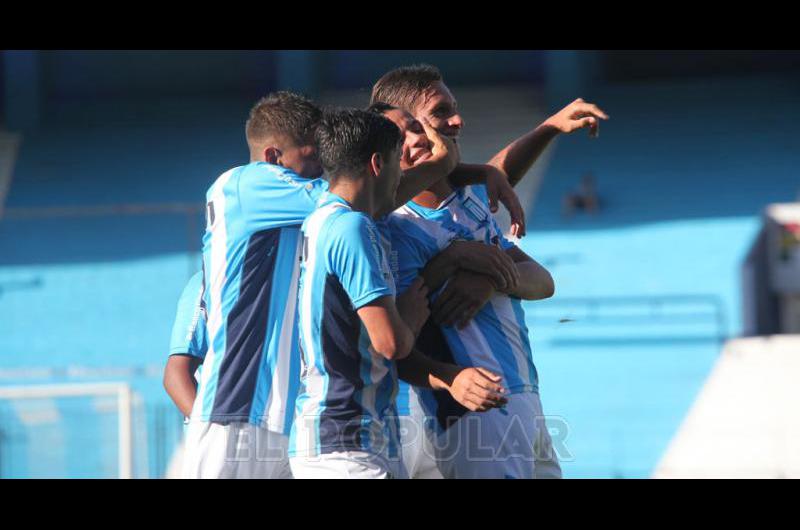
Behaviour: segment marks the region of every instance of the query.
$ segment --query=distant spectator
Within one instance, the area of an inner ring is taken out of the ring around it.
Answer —
[[[576,189],[565,194],[562,204],[562,212],[565,217],[569,217],[577,210],[582,210],[592,214],[597,213],[599,206],[599,200],[595,188],[595,180],[594,176],[591,172],[587,172],[582,178],[580,184]]]

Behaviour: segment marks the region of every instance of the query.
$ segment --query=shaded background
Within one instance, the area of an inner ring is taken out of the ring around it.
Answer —
[[[367,105],[371,85],[389,68],[422,61],[438,65],[456,96],[466,122],[462,153],[466,162],[481,162],[578,96],[597,103],[612,116],[594,141],[581,133],[557,139],[518,188],[529,217],[529,234],[518,244],[553,271],[557,294],[552,300],[526,304],[544,406],[554,434],[564,441],[563,464],[566,477],[650,477],[711,369],[725,339],[742,333],[740,270],[767,203],[798,200],[800,151],[796,131],[800,107],[800,53],[781,51],[151,51],[65,51],[2,51],[0,64],[0,386],[63,382],[128,381],[137,394],[135,449],[137,476],[163,476],[181,434],[180,418],[159,383],[178,297],[188,277],[199,268],[203,194],[221,172],[248,161],[243,122],[255,99],[276,88],[301,91],[325,103]],[[0,402],[0,476],[116,476],[114,404],[99,399]],[[603,207],[598,215],[561,216],[561,201],[587,171],[594,174]]]

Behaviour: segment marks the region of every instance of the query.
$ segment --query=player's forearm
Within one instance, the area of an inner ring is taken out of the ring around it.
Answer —
[[[393,297],[389,296],[384,296],[359,308],[357,312],[368,334],[372,350],[377,354],[389,360],[398,360],[407,356],[413,347],[416,338],[412,329],[408,326],[399,312]]]
[[[197,384],[193,374],[197,364],[188,359],[183,359],[187,356],[171,356],[165,369],[163,383],[165,390],[184,416],[190,416],[196,396],[196,388]]]
[[[422,162],[417,166],[404,170],[403,175],[398,186],[394,208],[400,207],[428,188],[447,176],[447,168],[439,161]],[[377,215],[382,216],[391,212],[383,211]]]
[[[549,298],[554,295],[554,281],[549,271],[535,261],[531,261],[517,262],[516,265],[520,275],[519,282],[515,288],[505,291],[510,296],[526,300],[537,300]]]
[[[370,333],[370,341],[375,352],[390,360],[399,360],[408,356],[413,347],[415,339],[413,332],[402,320],[398,325],[394,325],[390,328],[381,333],[377,337]]]
[[[459,163],[453,171],[447,177],[450,183],[454,187],[463,187],[468,185],[485,184],[486,180],[486,175],[485,166],[482,164],[473,164]]]
[[[439,390],[449,390],[450,385],[457,375],[459,371],[458,367],[454,365],[437,361],[434,360],[415,349],[413,349],[407,358],[401,360],[397,362],[398,377],[404,381],[414,386]]]
[[[403,319],[398,315],[396,319],[392,319],[384,329],[374,330],[369,333],[372,346],[377,353],[389,360],[398,360],[406,357],[412,349],[415,339],[413,332]]]
[[[552,140],[558,135],[559,130],[552,126],[544,124],[515,140],[499,152],[488,162],[506,173],[512,186],[518,184]]]

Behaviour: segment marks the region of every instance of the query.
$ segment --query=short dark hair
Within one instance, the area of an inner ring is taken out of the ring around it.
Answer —
[[[326,111],[317,128],[316,137],[321,163],[332,180],[360,172],[368,163],[372,155],[376,152],[387,158],[391,151],[400,145],[402,138],[401,132],[395,124],[383,116],[360,109],[332,109]]]
[[[373,102],[366,110],[367,112],[371,112],[375,114],[382,115],[389,111],[398,109],[396,107],[387,103],[382,102],[378,101],[379,102]]]
[[[313,134],[322,115],[322,111],[312,102],[307,98],[301,95],[286,91],[279,91],[269,94],[261,99],[252,107],[246,125],[246,135],[248,143],[252,147],[272,135],[285,135],[297,145],[304,145],[313,141]]]
[[[371,97],[370,103],[382,102],[413,112],[416,100],[437,81],[442,81],[442,75],[437,67],[426,64],[419,64],[410,66],[399,67],[384,74],[374,85]]]

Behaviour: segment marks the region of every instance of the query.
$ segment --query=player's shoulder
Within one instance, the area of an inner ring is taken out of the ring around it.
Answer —
[[[178,319],[182,314],[184,319],[190,319],[190,315],[197,309],[200,303],[204,287],[203,284],[203,276],[202,271],[198,271],[189,279],[182,292],[178,302]]]
[[[408,203],[402,205],[397,208],[387,216],[387,221],[392,222],[392,221],[401,220],[408,217],[420,217],[419,213],[413,209],[413,202],[409,201]]]
[[[377,226],[374,220],[364,212],[357,211],[346,208],[335,208],[329,218],[329,233],[331,237],[343,237],[354,236],[368,232],[372,232],[377,231]]]
[[[194,296],[202,289],[203,285],[203,275],[202,271],[197,271],[188,281],[184,289],[184,295],[190,295]]]
[[[329,257],[328,266],[333,270],[341,272],[340,267],[354,258],[358,260],[370,255],[380,255],[381,232],[375,222],[367,214],[344,207],[340,207],[329,205],[331,212],[327,217],[316,234],[318,249]]]
[[[332,210],[331,214],[327,217],[325,226],[320,232],[320,236],[325,240],[324,244],[330,248],[364,248],[364,244],[379,244],[381,233],[376,223],[370,216],[363,212],[353,210],[348,207],[329,205]]]
[[[316,204],[316,208],[304,221],[302,227],[303,232],[309,235],[326,238],[334,237],[360,230],[365,225],[371,223],[370,218],[364,213],[352,210],[345,202],[328,192],[323,192]]]
[[[220,174],[211,184],[207,190],[207,197],[211,197],[215,194],[223,190],[225,186],[227,186],[231,180],[235,180],[236,176],[241,171],[244,166],[236,166],[229,169]]]
[[[394,245],[405,245],[415,247],[423,246],[437,252],[454,239],[458,238],[459,233],[450,226],[443,224],[440,219],[423,217],[410,210],[405,212],[396,211],[390,219],[388,232]]]
[[[260,179],[262,183],[264,179],[277,185],[282,184],[293,187],[310,189],[314,187],[313,179],[305,179],[292,170],[279,165],[256,161],[240,167],[238,173],[238,177],[241,182],[247,182],[251,180]]]
[[[435,228],[436,223],[420,215],[407,205],[404,205],[399,208],[387,216],[383,222],[388,230],[394,235],[400,236],[405,235],[410,231],[416,231],[417,227],[422,227],[423,231],[427,227]]]

